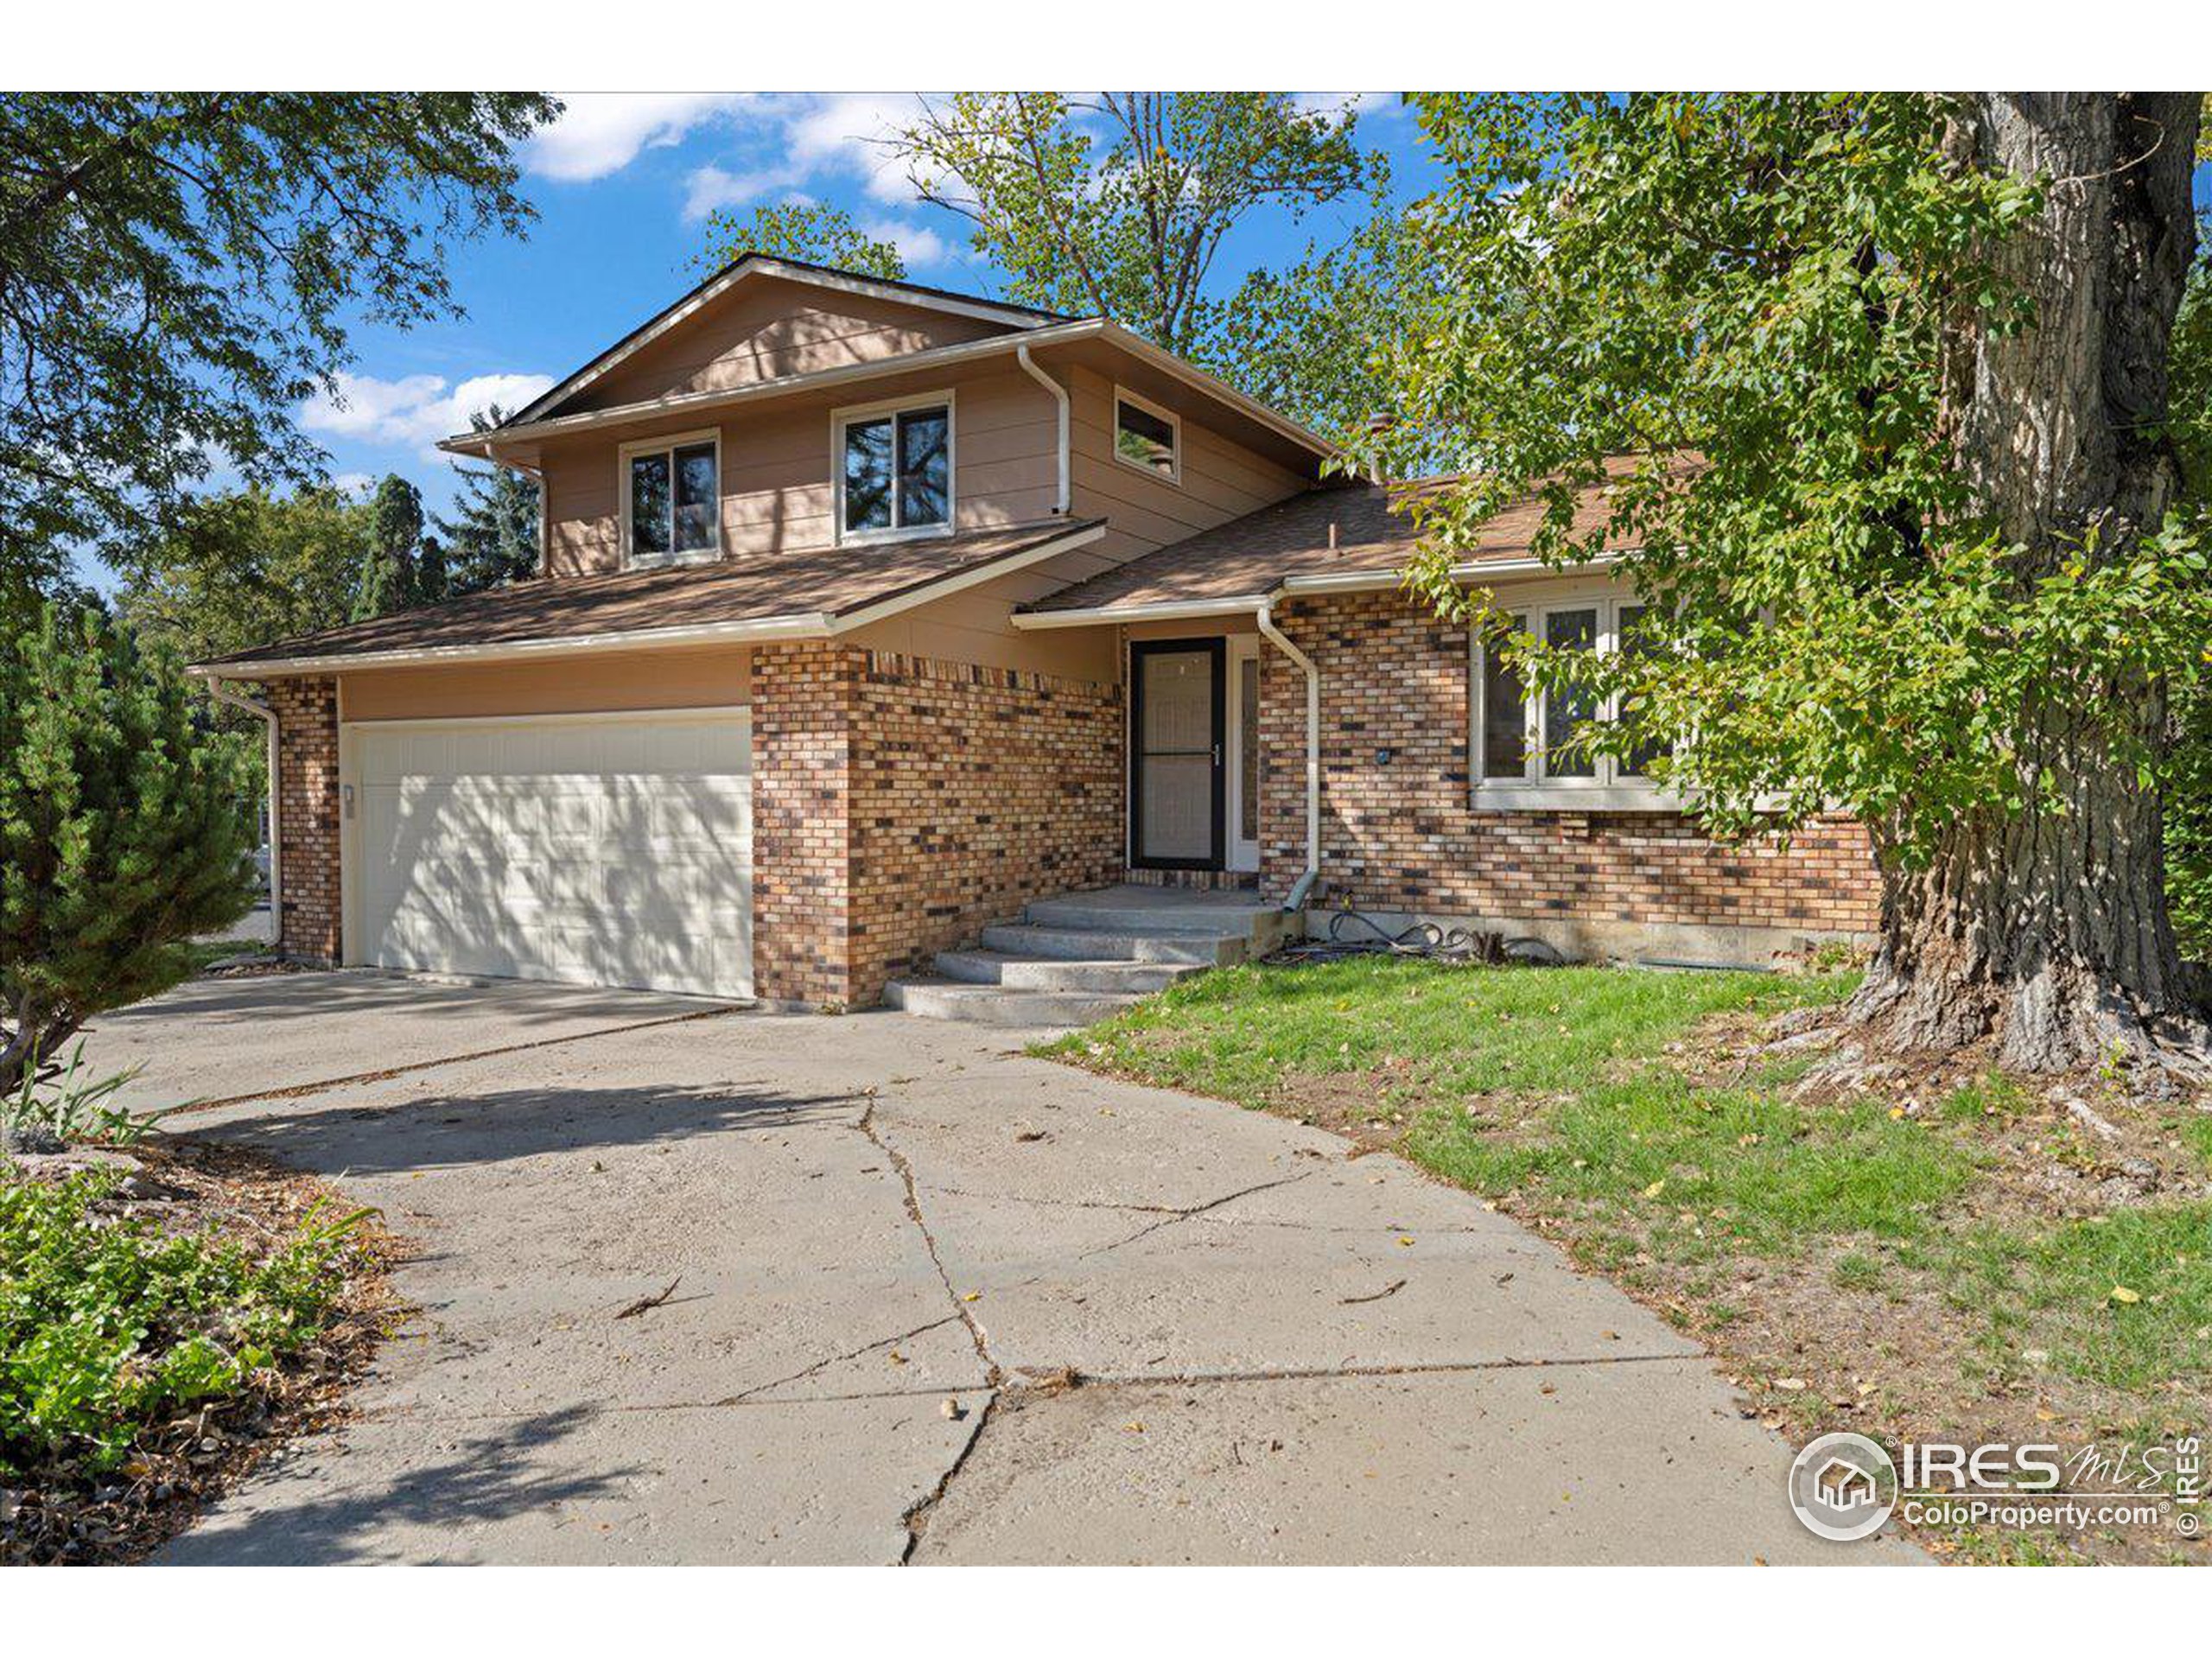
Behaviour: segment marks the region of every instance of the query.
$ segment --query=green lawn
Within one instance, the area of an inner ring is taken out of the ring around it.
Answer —
[[[1205,975],[1039,1051],[1071,1062],[1293,1116],[1384,1145],[1535,1226],[1716,1348],[1766,1410],[1794,1433],[1852,1426],[1899,1437],[2012,1420],[2049,1439],[2055,1425],[2152,1436],[2191,1418],[2201,1429],[2212,1394],[2212,1205],[2203,1201],[2212,1121],[2185,1104],[2135,1108],[2100,1099],[2127,1144],[2100,1141],[2040,1092],[1992,1078],[1800,1099],[1790,1087],[1811,1064],[1757,1052],[1767,1017],[1847,995],[1853,977],[1473,968],[1370,956],[1300,966],[1250,965]],[[2096,1202],[2122,1158],[2159,1176],[2150,1196],[2116,1205]],[[2044,1541],[2014,1552],[2103,1553],[2101,1541]]]

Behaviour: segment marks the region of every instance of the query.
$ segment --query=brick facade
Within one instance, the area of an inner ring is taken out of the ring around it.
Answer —
[[[756,653],[753,671],[755,989],[771,1001],[855,1007],[876,1002],[887,979],[925,968],[934,952],[971,938],[984,922],[1015,913],[1028,899],[1115,880],[1123,855],[1121,696],[1116,686],[812,643],[766,648]]]
[[[1470,804],[1467,634],[1395,593],[1336,595],[1283,606],[1278,625],[1315,660],[1322,676],[1322,902],[1369,910],[1528,920],[1797,930],[1808,934],[1869,932],[1878,926],[1878,886],[1865,832],[1850,819],[1825,819],[1802,828],[1786,846],[1771,837],[1740,845],[1717,845],[1680,815],[1651,812],[1475,811]],[[1303,676],[1279,651],[1262,655],[1262,888],[1273,896],[1285,893],[1305,868],[1305,687]]]
[[[279,836],[283,913],[278,928],[278,946],[287,956],[332,963],[341,958],[337,682],[330,677],[272,680],[265,701],[277,718],[279,738]]]

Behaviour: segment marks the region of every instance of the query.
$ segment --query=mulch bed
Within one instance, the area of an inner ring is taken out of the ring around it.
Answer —
[[[92,1478],[62,1465],[8,1477],[0,1491],[0,1564],[111,1564],[138,1560],[153,1553],[284,1443],[346,1421],[347,1390],[407,1310],[391,1287],[388,1272],[404,1255],[404,1243],[371,1218],[354,1233],[344,1257],[346,1281],[331,1319],[316,1339],[265,1370],[255,1389],[146,1430],[122,1469]],[[68,1161],[122,1162],[127,1175],[117,1196],[99,1206],[104,1212],[146,1221],[175,1234],[215,1229],[224,1239],[257,1253],[276,1249],[319,1204],[325,1217],[354,1209],[329,1186],[254,1152],[203,1142],[163,1140],[131,1147],[127,1154],[80,1153],[26,1163],[56,1175]]]

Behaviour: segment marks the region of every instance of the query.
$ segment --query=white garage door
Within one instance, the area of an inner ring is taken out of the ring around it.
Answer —
[[[751,743],[746,711],[697,715],[350,726],[357,800],[356,877],[362,961],[396,968],[740,996],[751,995]]]

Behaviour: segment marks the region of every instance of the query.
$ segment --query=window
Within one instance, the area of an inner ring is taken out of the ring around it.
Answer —
[[[720,550],[719,435],[709,431],[621,446],[620,456],[624,545],[627,564],[637,567],[715,558]]]
[[[863,540],[943,532],[950,528],[953,516],[952,408],[950,397],[940,396],[902,406],[840,412],[836,420],[838,474],[838,523],[841,540]]]
[[[1577,728],[1589,721],[1613,720],[1618,712],[1611,698],[1601,702],[1586,690],[1535,695],[1478,635],[1471,643],[1471,742],[1478,760],[1473,803],[1479,808],[1580,806],[1657,807],[1673,804],[1670,797],[1645,776],[1651,759],[1665,752],[1665,745],[1647,739],[1620,760],[1572,752],[1567,747]],[[1507,616],[1511,632],[1541,639],[1552,648],[1607,652],[1647,649],[1639,627],[1648,608],[1640,603],[1586,592],[1517,609]]]
[[[1118,461],[1169,482],[1179,483],[1179,417],[1118,387],[1116,391],[1115,454]]]

